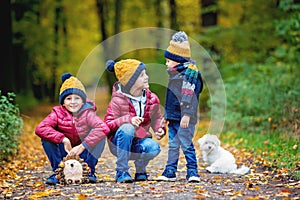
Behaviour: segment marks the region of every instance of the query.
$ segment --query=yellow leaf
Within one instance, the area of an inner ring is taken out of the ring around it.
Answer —
[[[39,181],[40,182],[36,182],[34,185],[34,187],[39,187],[43,185],[43,183]]]
[[[78,200],[86,200],[86,195],[83,194],[79,194],[78,196]]]
[[[207,192],[207,190],[203,190],[205,189],[201,190],[196,190],[192,191],[195,192],[197,194],[201,194]]]
[[[271,122],[272,120],[272,118],[270,116],[268,119],[268,122]]]
[[[81,190],[81,193],[90,193],[94,191],[93,189],[88,189],[84,190]]]

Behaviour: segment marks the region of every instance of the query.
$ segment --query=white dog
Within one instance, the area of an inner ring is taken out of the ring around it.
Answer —
[[[200,143],[200,148],[202,152],[203,160],[209,164],[209,166],[205,169],[211,173],[220,173],[239,174],[244,174],[248,173],[250,169],[244,165],[239,168],[237,168],[236,162],[234,157],[231,153],[220,146],[220,141],[216,135],[207,134],[198,140],[199,145]]]

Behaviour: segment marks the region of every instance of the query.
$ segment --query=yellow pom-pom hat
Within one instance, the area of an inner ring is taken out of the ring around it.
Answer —
[[[84,85],[75,77],[71,75],[73,74],[68,73],[64,73],[61,77],[63,83],[62,84],[61,89],[60,87],[59,100],[60,104],[63,105],[64,100],[68,95],[72,94],[76,94],[80,96],[82,98],[83,102],[86,102],[86,93]]]
[[[183,63],[189,61],[191,57],[190,49],[190,45],[188,41],[188,37],[185,32],[181,31],[174,33],[173,35],[169,45],[167,49],[164,53],[165,58],[175,61],[179,63]]]
[[[143,70],[146,69],[146,65],[142,62],[138,60],[134,59],[126,59],[115,62],[112,60],[108,60],[106,63],[106,67],[108,71],[115,72],[115,74],[118,80],[127,91],[129,91]]]

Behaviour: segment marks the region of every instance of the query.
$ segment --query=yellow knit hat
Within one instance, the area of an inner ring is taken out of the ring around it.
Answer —
[[[164,56],[169,59],[180,63],[186,62],[189,60],[190,60],[191,55],[190,50],[190,45],[188,41],[188,37],[185,32],[181,31],[176,33],[172,36],[172,40],[170,42],[169,46],[166,51],[165,50]]]
[[[80,96],[85,103],[86,101],[86,93],[84,85],[75,77],[71,75],[73,74],[68,73],[64,73],[61,78],[63,83],[60,89],[59,97],[59,101],[62,106],[63,104],[63,102],[66,97],[71,94],[76,94]]]
[[[138,78],[140,74],[146,67],[144,63],[135,59],[124,59],[126,60],[121,60],[117,62],[115,62],[112,60],[108,60],[106,63],[106,67],[108,71],[115,72],[115,74],[119,82],[129,91],[132,86],[135,82],[137,78]]]

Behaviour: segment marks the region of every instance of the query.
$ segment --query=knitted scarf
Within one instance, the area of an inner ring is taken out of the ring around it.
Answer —
[[[181,90],[182,96],[181,103],[185,105],[187,105],[191,104],[192,97],[193,97],[199,73],[199,72],[195,63],[196,62],[186,62],[182,64],[180,64],[171,69],[169,69],[169,73],[173,73],[176,72],[181,74],[184,75],[183,80],[182,88]]]

